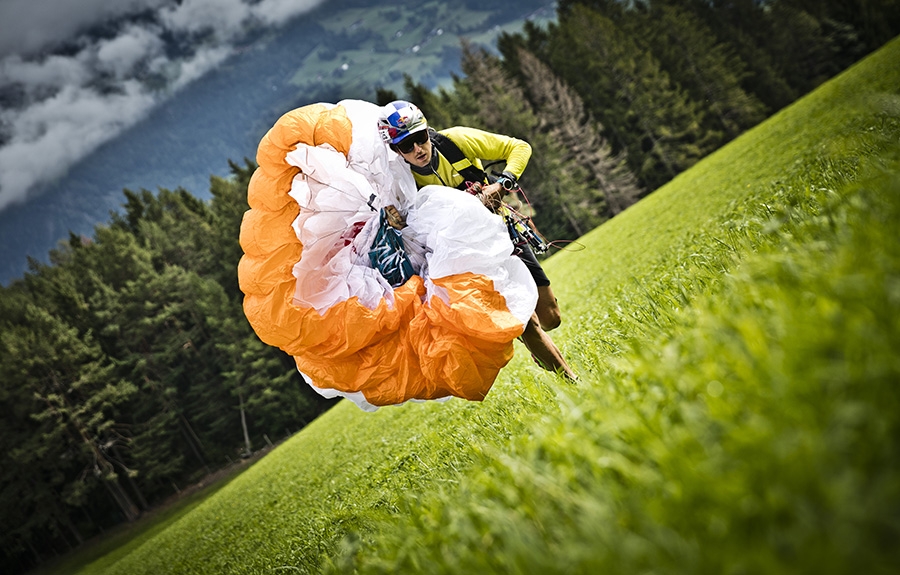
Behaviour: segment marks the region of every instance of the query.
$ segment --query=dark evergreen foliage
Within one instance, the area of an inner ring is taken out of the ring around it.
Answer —
[[[0,291],[0,437],[5,448],[0,473],[0,509],[6,525],[0,538],[0,570],[15,573],[70,549],[122,520],[130,521],[210,472],[301,428],[330,405],[306,385],[288,357],[258,340],[243,316],[235,269],[242,254],[238,241],[241,218],[247,209],[246,190],[254,165],[232,165],[232,177],[211,179],[212,201],[202,202],[183,190],[125,192],[126,203],[108,226],[97,226],[93,239],[75,236],[51,254],[51,265],[34,264],[27,276]]]
[[[559,22],[544,29],[527,24],[521,34],[503,35],[498,42],[506,72],[523,83],[517,51],[522,48],[537,56],[582,97],[587,111],[602,127],[602,133],[616,151],[627,150],[629,166],[647,188],[654,189],[706,154],[815,87],[900,32],[900,4],[895,0],[841,2],[798,0],[561,0],[558,4]]]

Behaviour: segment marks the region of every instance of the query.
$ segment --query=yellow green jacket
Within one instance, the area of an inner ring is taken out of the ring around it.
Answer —
[[[484,170],[482,161],[506,160],[505,170],[519,178],[526,167],[532,151],[531,146],[524,140],[467,127],[457,126],[438,132],[452,140],[468,160],[479,169]],[[433,154],[438,156],[436,169],[434,158],[430,167],[423,169],[430,174],[422,174],[420,169],[413,168],[413,174],[418,187],[433,184],[457,187],[463,182],[463,178],[444,156],[434,147]]]

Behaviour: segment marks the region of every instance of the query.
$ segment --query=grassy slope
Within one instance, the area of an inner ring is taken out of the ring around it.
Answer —
[[[565,304],[567,354],[589,378],[576,389],[560,386],[556,401],[533,413],[528,430],[480,461],[459,487],[405,503],[395,519],[374,529],[377,534],[346,550],[335,566],[360,572],[500,573],[890,572],[900,559],[895,543],[900,535],[900,398],[895,387],[900,375],[900,248],[895,235],[900,215],[900,41],[895,40],[885,50],[728,146],[624,214],[582,239],[589,249],[557,258],[547,267]]]
[[[897,538],[896,424],[881,411],[898,403],[887,385],[899,372],[891,350],[897,339],[898,276],[895,234],[885,232],[896,219],[896,206],[875,206],[881,198],[853,185],[860,154],[887,156],[885,141],[898,142],[900,42],[896,42],[708,158],[636,206],[582,239],[587,250],[557,255],[546,265],[564,309],[565,323],[556,336],[584,378],[574,388],[535,369],[520,352],[483,404],[458,402],[413,404],[365,415],[350,404],[341,404],[164,530],[137,538],[126,553],[88,566],[78,573],[207,573],[314,572],[322,566],[367,571],[459,572],[462,568],[511,572],[582,571],[599,567],[618,571],[789,570],[798,566],[839,571],[851,560],[883,560],[882,538]],[[889,173],[873,177],[872,189],[898,184]],[[869,379],[878,383],[867,396],[857,385]],[[853,223],[876,214],[889,214],[864,226]],[[871,249],[853,251],[854,241]]]
[[[114,529],[89,541],[74,553],[51,560],[29,573],[29,575],[54,575],[62,573],[76,573],[90,563],[92,572],[100,572],[129,554],[146,540],[163,531],[213,494],[224,487],[243,470],[237,469],[234,473],[181,498],[169,505],[152,511],[138,522],[131,524],[121,524]]]

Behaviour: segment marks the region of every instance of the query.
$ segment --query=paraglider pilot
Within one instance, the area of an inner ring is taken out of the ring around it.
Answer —
[[[524,170],[531,155],[531,146],[523,140],[467,127],[454,127],[439,132],[429,127],[426,118],[419,108],[410,102],[399,100],[385,106],[377,127],[383,139],[409,165],[418,188],[432,184],[458,188],[474,194],[492,211],[498,208],[505,193],[517,187],[517,180]],[[536,308],[521,337],[537,364],[550,371],[561,373],[572,379],[577,378],[547,333],[560,325],[560,310],[548,278],[528,244],[519,242],[516,246],[516,254],[526,264],[537,286],[538,298]],[[490,161],[499,160],[505,161],[506,169],[497,181],[490,183],[480,160]],[[399,230],[406,225],[401,213],[393,206],[387,206],[385,210],[389,224]]]

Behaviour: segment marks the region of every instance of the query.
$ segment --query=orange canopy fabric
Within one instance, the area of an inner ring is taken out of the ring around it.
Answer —
[[[524,265],[515,256],[502,222],[466,193],[446,188],[430,187],[417,191],[407,166],[377,137],[378,106],[353,100],[333,104],[313,104],[284,114],[259,143],[257,167],[247,192],[250,209],[243,218],[240,239],[244,254],[237,269],[247,318],[262,341],[288,352],[315,390],[327,396],[346,396],[366,410],[416,399],[435,399],[454,396],[472,400],[484,400],[500,369],[513,357],[513,340],[520,335],[536,301],[536,289]],[[378,209],[390,203],[399,207],[410,225],[402,233],[418,274],[401,286],[392,289],[367,260],[367,251],[378,222]]]

